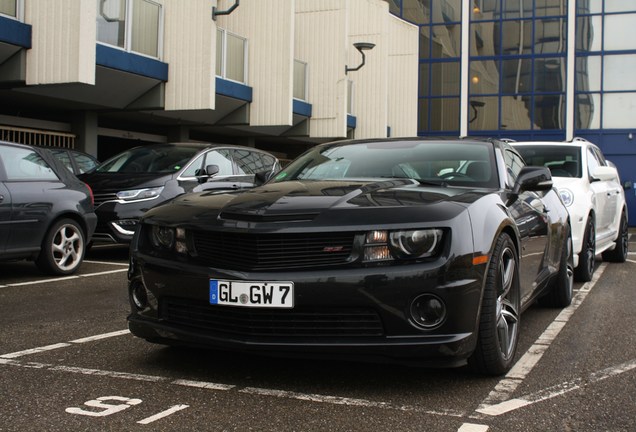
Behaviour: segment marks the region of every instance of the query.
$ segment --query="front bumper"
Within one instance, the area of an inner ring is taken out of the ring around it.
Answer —
[[[463,365],[474,349],[483,277],[485,265],[450,271],[448,263],[441,259],[435,262],[410,265],[285,272],[265,272],[255,273],[223,272],[186,263],[177,263],[144,256],[131,258],[129,292],[143,284],[149,303],[141,308],[131,300],[132,313],[128,317],[130,331],[137,336],[156,343],[179,344],[288,356],[323,356],[449,366]],[[243,307],[210,305],[209,300],[209,282],[211,278],[250,281],[294,281],[295,298],[294,309],[260,311]],[[432,294],[443,300],[448,312],[444,322],[436,329],[426,330],[414,324],[409,310],[414,299],[424,293]],[[325,316],[335,325],[326,328]],[[364,322],[359,320],[360,314],[365,316]]]

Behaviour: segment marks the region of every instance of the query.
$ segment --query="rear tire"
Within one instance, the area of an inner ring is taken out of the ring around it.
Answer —
[[[558,273],[556,277],[550,284],[549,292],[544,296],[539,298],[539,302],[542,306],[558,308],[563,308],[570,305],[572,299],[574,278],[573,259],[573,250],[572,245],[571,232],[568,225],[568,232],[563,247],[560,261],[560,265]]]
[[[594,272],[595,258],[596,253],[595,244],[595,223],[593,218],[591,215],[588,219],[586,228],[583,239],[582,249],[579,255],[579,263],[574,272],[575,280],[581,282],[586,282],[591,280]]]
[[[515,246],[510,236],[504,233],[499,236],[496,243],[486,276],[486,280],[479,324],[477,345],[475,350],[469,359],[469,364],[478,372],[489,375],[501,375],[509,371],[513,364],[518,340],[520,317],[520,295],[518,269],[518,260]]]
[[[67,275],[75,272],[81,264],[85,253],[85,237],[82,229],[77,222],[70,219],[62,219],[53,224],[45,236],[41,248],[40,254],[36,260],[36,264],[42,272],[60,275]]]
[[[628,254],[629,235],[628,228],[628,223],[626,215],[623,210],[621,217],[620,223],[619,234],[617,238],[615,248],[612,250],[603,252],[602,256],[603,260],[607,261],[612,262],[622,263],[626,261]]]

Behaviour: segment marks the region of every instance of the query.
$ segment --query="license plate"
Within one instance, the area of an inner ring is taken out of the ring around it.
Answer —
[[[209,299],[210,304],[260,308],[293,308],[294,304],[294,286],[293,282],[256,282],[236,281],[218,280],[210,279]]]

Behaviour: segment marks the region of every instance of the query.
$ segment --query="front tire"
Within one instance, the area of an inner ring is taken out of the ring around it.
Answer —
[[[515,246],[509,235],[504,233],[497,240],[487,272],[479,324],[477,345],[468,362],[480,373],[491,375],[500,375],[506,373],[512,367],[518,340],[520,317],[520,296],[518,268],[518,260]]]
[[[86,244],[84,234],[82,229],[77,222],[70,219],[62,219],[53,224],[45,236],[41,248],[40,254],[36,260],[36,264],[42,272],[60,275],[66,275],[74,273],[80,266],[84,257]]]
[[[610,251],[603,252],[602,256],[603,260],[611,262],[622,263],[626,261],[628,254],[628,246],[629,240],[628,223],[626,215],[623,210],[621,217],[619,228],[619,234],[617,238],[615,248]]]
[[[587,224],[583,239],[582,249],[579,255],[579,262],[574,274],[576,281],[583,282],[591,281],[594,271],[595,259],[596,252],[595,245],[595,239],[596,235],[595,230],[595,223],[591,214],[588,218]]]

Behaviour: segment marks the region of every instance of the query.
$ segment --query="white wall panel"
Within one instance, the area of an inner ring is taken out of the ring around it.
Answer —
[[[366,65],[358,71],[349,72],[348,76],[354,83],[355,92],[354,97],[354,114],[357,118],[357,126],[355,132],[355,138],[387,137],[388,103],[388,25],[389,15],[387,2],[380,0],[351,0],[351,6],[349,16],[349,42],[347,46],[347,64],[351,67],[355,67],[361,63],[361,55],[352,45],[357,42],[368,42],[376,44],[373,49],[365,51],[366,57]]]
[[[389,19],[388,46],[388,125],[391,129],[391,137],[417,136],[418,87],[419,43],[419,36],[418,27],[391,15]]]
[[[176,110],[215,109],[215,67],[216,45],[216,27],[211,17],[212,5],[211,0],[163,0],[165,29],[163,61],[169,63],[169,77],[165,87],[165,110]]]
[[[95,84],[96,32],[96,17],[97,9],[96,2],[91,0],[31,0],[26,2],[25,13],[25,22],[32,25],[32,48],[27,51],[27,62],[26,81],[28,85],[65,83],[76,83]]]
[[[296,0],[295,57],[308,63],[309,68],[308,89],[308,102],[312,104],[312,116],[310,122],[310,136],[317,138],[346,138],[347,128],[347,84],[345,72],[348,26],[347,17],[349,0]]]
[[[250,126],[292,125],[294,26],[294,0],[243,0],[231,15],[219,16],[216,22],[218,26],[248,39],[248,84],[253,90],[253,99],[250,109]],[[224,10],[230,7],[235,1],[231,0],[219,0],[219,9]]]

